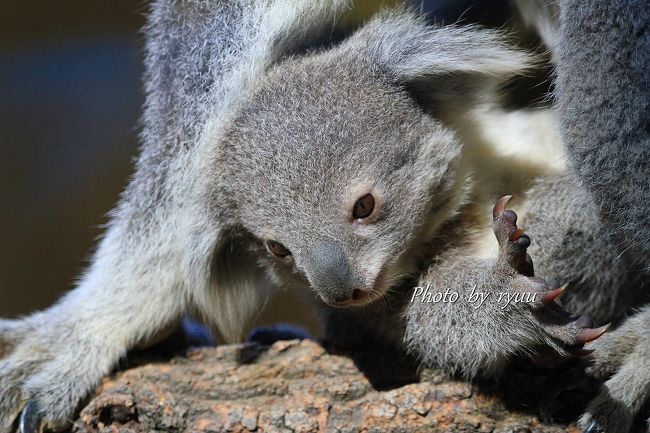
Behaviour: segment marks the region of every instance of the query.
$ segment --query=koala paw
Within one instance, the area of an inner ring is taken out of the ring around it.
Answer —
[[[650,339],[648,335],[650,328],[650,307],[647,306],[628,318],[621,326],[590,344],[593,353],[584,360],[587,362],[586,373],[599,381],[603,381],[598,394],[588,406],[585,414],[581,417],[579,424],[585,433],[626,433],[630,431],[637,417],[644,414],[642,410],[650,400]]]
[[[549,346],[562,355],[585,356],[592,352],[582,348],[585,343],[595,340],[605,333],[608,327],[591,328],[591,321],[585,316],[574,316],[563,310],[557,301],[567,288],[567,284],[558,287],[542,279],[534,277],[534,268],[532,259],[526,252],[531,243],[531,239],[524,229],[517,227],[517,213],[505,207],[512,196],[505,196],[497,201],[493,209],[493,229],[500,246],[498,264],[505,274],[512,275],[512,288],[517,292],[532,295],[524,305],[533,314],[529,318],[534,342]]]
[[[516,224],[518,216],[514,211],[505,207],[512,196],[504,196],[495,203],[493,210],[493,229],[500,247],[500,259],[518,273],[527,276],[533,276],[534,273],[532,260],[525,250],[531,245],[531,240],[529,235],[525,233],[525,228],[518,228]]]
[[[78,404],[94,388],[106,371],[100,355],[89,360],[88,353],[95,352],[96,347],[71,334],[70,330],[54,317],[46,316],[44,312],[21,320],[0,320],[0,403],[0,433],[11,433],[16,430],[21,433],[36,433],[45,428],[49,431],[58,431],[69,427]],[[37,326],[37,324],[47,324],[47,326]]]

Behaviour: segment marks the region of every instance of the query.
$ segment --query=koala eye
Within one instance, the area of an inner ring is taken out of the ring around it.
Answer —
[[[273,240],[269,240],[267,241],[266,242],[266,246],[269,251],[273,254],[278,257],[285,257],[291,255],[291,252],[279,242]]]
[[[369,217],[372,213],[374,209],[375,205],[375,199],[372,194],[368,193],[357,200],[354,205],[352,214],[354,219],[363,219]]]

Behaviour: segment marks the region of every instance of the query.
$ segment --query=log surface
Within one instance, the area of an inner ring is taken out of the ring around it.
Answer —
[[[82,411],[73,428],[77,432],[417,432],[579,432],[574,426],[544,424],[532,413],[509,408],[499,391],[486,392],[469,383],[449,379],[432,369],[421,372],[419,381],[387,390],[377,390],[349,357],[330,354],[312,340],[276,342],[251,362],[244,364],[241,360],[242,345],[235,345],[191,350],[185,356],[147,364],[121,371],[104,380],[99,390]]]

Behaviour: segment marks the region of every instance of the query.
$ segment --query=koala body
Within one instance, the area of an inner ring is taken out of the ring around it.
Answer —
[[[531,240],[517,226],[517,217],[500,200],[489,215],[495,201],[505,194],[517,194],[517,209],[543,241],[531,245],[537,275],[574,280],[575,289],[565,305],[574,313],[587,312],[600,322],[626,314],[641,284],[617,258],[621,252],[600,220],[599,210],[565,166],[559,127],[551,110],[509,112],[499,108],[497,92],[503,81],[532,67],[530,56],[509,46],[498,32],[468,28],[427,26],[419,16],[404,10],[385,12],[339,43],[322,45],[322,36],[345,5],[343,1],[301,2],[288,0],[219,2],[159,0],[153,3],[147,28],[146,91],[142,150],[133,179],[120,202],[90,266],[77,287],[52,308],[18,320],[0,320],[0,431],[10,431],[21,410],[20,427],[25,433],[42,422],[55,429],[65,425],[79,403],[130,348],[147,341],[189,312],[234,341],[240,336],[247,319],[278,286],[316,290],[327,315],[329,337],[342,344],[377,338],[414,353],[425,363],[470,376],[500,371],[513,353],[529,353],[541,344],[566,355],[602,333],[587,322],[550,304],[560,291],[534,275],[526,250]],[[465,292],[476,286],[489,293],[534,293],[542,298],[504,308],[492,300],[479,310],[463,303],[431,305],[409,301],[415,285]]]

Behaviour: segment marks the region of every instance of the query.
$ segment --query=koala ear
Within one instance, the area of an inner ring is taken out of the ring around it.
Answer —
[[[433,97],[472,95],[477,90],[484,90],[499,84],[515,75],[522,74],[534,64],[533,58],[528,54],[509,45],[503,33],[494,30],[482,29],[475,26],[450,26],[436,27],[427,23],[424,18],[413,12],[402,9],[380,14],[355,34],[349,41],[351,50],[359,50],[374,63],[380,72],[399,84],[414,89],[434,92]]]

